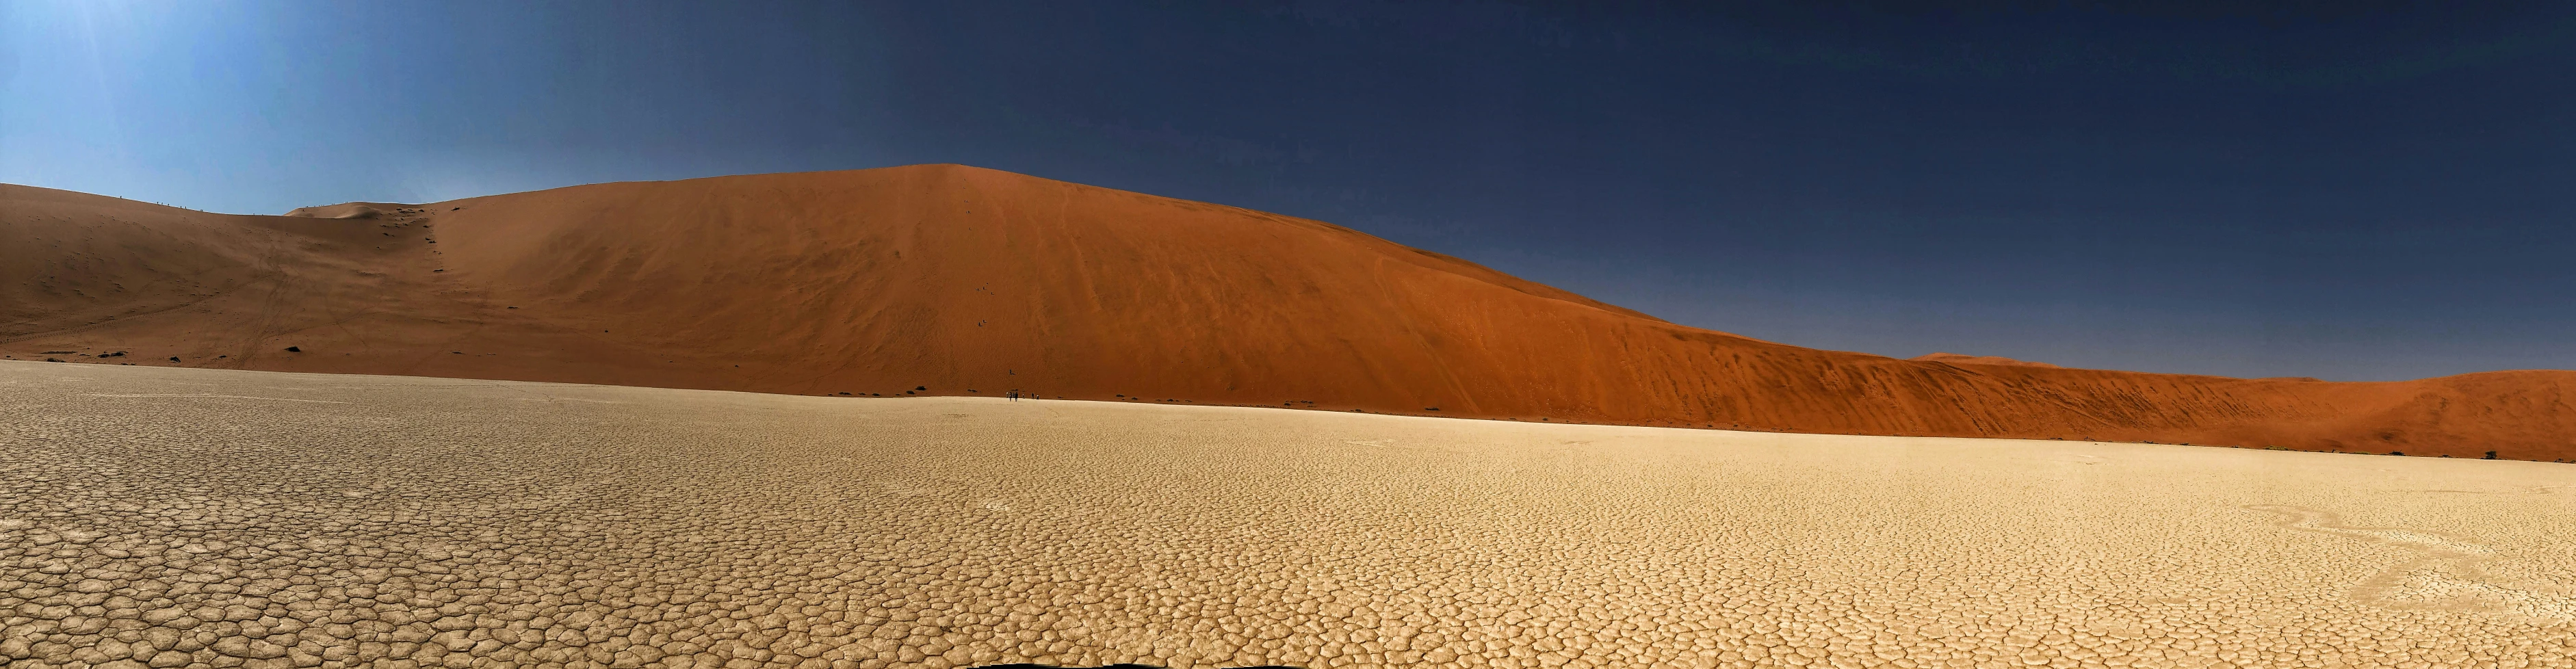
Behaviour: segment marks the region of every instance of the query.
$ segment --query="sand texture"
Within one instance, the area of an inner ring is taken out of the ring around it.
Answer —
[[[1943,352],[1936,352],[1909,359],[1915,361],[1940,362],[1958,365],[1965,364],[1988,365],[2023,366],[2050,368],[2060,368],[2060,366],[2042,362],[2026,361],[1996,356],[1976,356]]]
[[[854,399],[489,381],[0,362],[0,506],[0,654],[25,667],[323,666],[936,667],[1008,662],[1347,667],[2570,667],[2576,637],[2576,466],[2130,444],[1816,435],[1473,421],[1265,409],[970,398]]]
[[[419,205],[359,203],[296,210],[297,216],[222,216],[68,192],[0,185],[0,356],[78,362],[528,380],[806,394],[989,396],[1015,389],[1052,398],[1304,408],[1542,421],[1908,436],[1971,436],[2240,445],[2538,460],[2576,459],[2576,371],[2496,372],[2390,384],[2220,378],[1997,364],[1986,358],[1918,361],[1802,348],[1678,325],[1321,222],[947,164],[872,170],[595,185]]]

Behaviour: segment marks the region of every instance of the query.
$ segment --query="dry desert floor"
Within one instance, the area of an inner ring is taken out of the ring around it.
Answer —
[[[984,399],[853,399],[530,383],[0,362],[0,658],[17,667],[444,666],[946,667],[984,663],[1500,667],[2567,667],[2576,645],[2576,465],[2147,445],[1778,434],[1454,420],[1270,409]]]

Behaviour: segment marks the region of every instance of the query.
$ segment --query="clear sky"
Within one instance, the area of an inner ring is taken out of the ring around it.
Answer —
[[[1782,2],[1681,9],[1641,3],[1107,2],[732,3],[574,2],[163,2],[0,0],[0,180],[243,214],[354,200],[425,201],[598,182],[952,162],[1328,220],[1689,324],[1794,344],[1908,357],[1937,350],[2146,371],[2385,380],[2513,368],[2576,368],[2576,4],[2339,3],[2041,2]]]

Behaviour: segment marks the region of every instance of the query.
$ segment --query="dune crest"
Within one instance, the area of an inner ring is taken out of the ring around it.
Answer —
[[[1975,356],[1943,352],[1937,352],[1909,359],[1914,361],[1937,362],[1955,364],[1969,364],[2023,366],[2049,368],[2062,368],[2057,365],[2041,362],[2026,361],[1996,356]]]
[[[0,189],[0,355],[116,362],[289,371],[369,373],[860,396],[1029,394],[1057,398],[1286,407],[1481,418],[1834,433],[2177,442],[2545,460],[2576,457],[2575,371],[2500,372],[2393,383],[2335,383],[2066,369],[2030,364],[1932,362],[1809,349],[1692,328],[1327,223],[951,164],[882,169],[602,184],[417,205],[362,203],[298,209],[295,216],[226,216],[17,185]]]

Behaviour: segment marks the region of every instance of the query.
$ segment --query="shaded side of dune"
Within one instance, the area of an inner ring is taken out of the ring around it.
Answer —
[[[596,185],[420,205],[357,203],[299,210],[300,216],[223,216],[43,189],[9,187],[0,240],[13,254],[0,269],[7,356],[133,351],[125,360],[260,369],[534,380],[852,396],[981,395],[1263,406],[1502,419],[1837,433],[2141,441],[2547,460],[2576,457],[2575,372],[2503,372],[2394,383],[2335,383],[2081,370],[1968,356],[1922,361],[1800,348],[1683,326],[1322,222],[958,166],[936,166]]]

